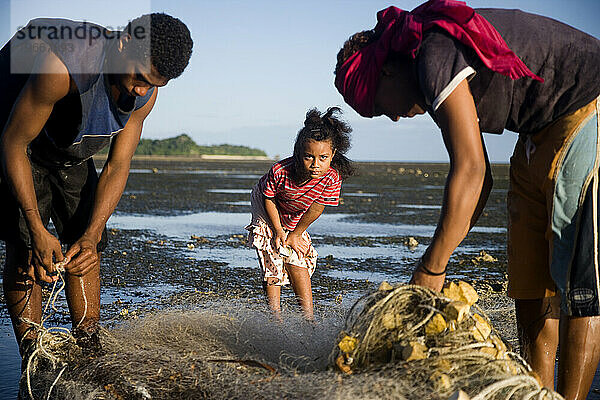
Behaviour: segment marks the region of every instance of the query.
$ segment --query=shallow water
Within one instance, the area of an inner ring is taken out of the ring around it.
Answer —
[[[248,194],[252,193],[250,189],[228,189],[223,188],[219,189],[207,189],[206,191],[210,193],[215,193],[234,194]]]
[[[380,195],[377,193],[373,193],[355,192],[346,192],[345,191],[344,196],[357,197],[376,197]]]
[[[163,170],[165,169],[157,170],[149,169],[133,168],[135,169],[130,169],[130,173],[134,174],[185,174],[208,175],[216,175],[222,178],[249,179],[259,179],[262,175],[252,174],[242,174],[232,173],[226,170]],[[97,169],[97,172],[100,173],[102,169]]]
[[[16,386],[20,376],[20,358],[18,354],[18,347],[14,337],[12,326],[9,321],[4,318],[0,324],[0,371],[2,371],[0,378],[0,399],[15,399],[17,395],[17,388]]]
[[[397,204],[396,207],[406,208],[415,209],[433,209],[438,210],[436,209],[441,209],[441,206],[439,205],[429,205],[409,204]]]
[[[243,233],[243,227],[250,222],[251,215],[246,213],[203,212],[191,214],[171,216],[139,215],[116,213],[109,219],[108,226],[123,229],[134,226],[138,229],[146,229],[158,231],[168,236],[183,238],[188,238],[192,235],[209,236]],[[365,214],[324,214],[308,228],[312,236],[331,234],[342,237],[368,236],[373,237],[396,236],[431,236],[435,229],[434,225],[389,224],[361,222]],[[472,229],[473,232],[496,234],[494,233],[505,233],[506,229],[501,227],[477,226]]]

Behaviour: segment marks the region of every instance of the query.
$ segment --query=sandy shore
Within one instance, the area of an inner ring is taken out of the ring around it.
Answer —
[[[249,156],[227,155],[201,155],[179,156],[155,155],[134,155],[133,161],[140,162],[171,162],[175,161],[180,162],[200,162],[204,161],[208,162],[213,161],[266,161],[275,162],[269,156]],[[98,162],[106,161],[107,155],[94,155],[94,160]]]

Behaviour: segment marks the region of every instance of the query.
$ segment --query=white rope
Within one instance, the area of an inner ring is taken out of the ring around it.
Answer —
[[[26,318],[21,318],[20,321],[30,325],[30,329],[35,330],[38,334],[35,344],[36,348],[28,357],[26,369],[26,378],[28,393],[31,400],[35,400],[31,385],[31,372],[34,359],[41,353],[52,362],[52,367],[55,368],[60,359],[52,354],[47,348],[45,337],[50,334],[57,343],[65,343],[72,339],[74,339],[69,329],[61,327],[44,328],[44,323],[55,313],[48,313],[39,324]],[[65,270],[65,266],[70,260],[66,258],[64,260],[54,265],[58,274],[59,279],[54,282],[49,297],[43,310],[42,315],[46,314],[50,307],[56,313],[58,310],[55,305],[59,294],[65,289],[66,283],[64,276]],[[83,280],[80,276],[79,281],[84,303],[84,312],[82,317],[75,327],[78,328],[86,318],[88,309],[88,303]],[[50,399],[51,394],[55,386],[68,366],[63,366],[61,370],[51,385],[45,399]],[[60,280],[61,286],[56,288]]]
[[[504,399],[508,400],[519,390],[531,387],[531,388],[526,394],[521,396],[520,399],[527,400],[532,398],[537,395],[539,399],[547,398],[559,400],[560,399],[564,399],[556,393],[551,392],[544,388],[540,388],[536,379],[527,375],[523,375],[519,376],[515,376],[495,383],[485,388],[475,396],[470,399],[473,400],[485,400],[491,398],[496,393],[506,388],[513,387],[513,388]]]
[[[59,380],[64,371],[66,370],[67,366],[64,366],[59,373],[49,389],[46,399],[49,400],[53,389],[56,384]]]
[[[82,293],[84,302],[84,312],[81,319],[77,325],[76,326],[77,329],[82,323],[86,317],[88,308],[88,304],[87,299],[85,292],[84,283],[83,285],[83,280],[80,276],[79,279],[79,280]]]

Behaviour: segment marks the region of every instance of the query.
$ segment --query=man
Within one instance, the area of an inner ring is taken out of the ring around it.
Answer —
[[[492,187],[492,177],[481,132],[501,133],[506,129],[520,134],[511,160],[510,185],[508,196],[508,295],[514,299],[522,353],[547,388],[555,388],[567,399],[584,399],[591,385],[600,357],[600,271],[598,215],[598,197],[600,153],[600,80],[600,40],[550,18],[515,10],[487,9],[473,10],[460,1],[430,0],[408,13],[392,6],[379,12],[376,29],[354,34],[339,52],[335,84],[347,103],[365,117],[384,115],[394,121],[428,112],[439,127],[449,156],[450,164],[439,222],[430,244],[414,271],[411,282],[438,290],[442,288],[449,258],[479,217]],[[560,342],[558,370],[555,375],[555,360]]]
[[[93,24],[60,19],[35,19],[17,33],[0,51],[0,117],[2,174],[0,178],[0,202],[4,214],[0,228],[0,238],[6,242],[6,255],[3,284],[5,298],[21,353],[26,352],[37,335],[36,326],[41,320],[41,282],[57,281],[57,269],[64,265],[67,298],[75,336],[85,351],[99,351],[97,332],[100,301],[100,255],[107,242],[105,225],[120,199],[128,177],[130,162],[140,138],[143,122],[155,104],[158,88],[180,75],[188,64],[193,45],[189,30],[181,21],[166,14],[153,13],[132,20],[125,30],[118,32]],[[110,143],[110,148],[105,166],[98,178],[91,156]],[[59,238],[47,230],[51,218]],[[63,254],[62,244],[68,250]]]

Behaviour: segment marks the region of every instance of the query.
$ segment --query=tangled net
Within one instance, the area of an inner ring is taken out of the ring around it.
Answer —
[[[66,257],[63,261],[54,264],[58,278],[53,284],[45,306],[42,313],[44,315],[39,324],[26,318],[21,318],[22,322],[28,323],[29,327],[22,340],[26,338],[31,331],[35,332],[35,341],[25,354],[22,390],[19,398],[25,398],[23,391],[26,391],[28,398],[34,399],[34,388],[32,384],[32,377],[37,371],[46,370],[57,371],[51,385],[48,389],[47,398],[50,398],[54,387],[68,367],[70,362],[82,357],[82,350],[76,345],[76,340],[69,329],[61,327],[46,327],[45,323],[57,310],[55,304],[59,295],[65,288],[66,283],[64,278],[65,266],[70,260]],[[88,304],[83,281],[79,277],[85,308],[81,320],[77,323],[76,328],[83,322],[87,313]]]
[[[541,388],[524,361],[508,350],[478,306],[469,306],[474,290],[469,294],[464,284],[454,285],[455,295],[447,292],[442,296],[424,288],[413,286],[393,286],[384,284],[380,290],[367,294],[354,304],[344,320],[341,306],[316,309],[318,324],[314,325],[303,320],[300,314],[285,312],[286,322],[273,322],[265,306],[251,299],[195,298],[195,309],[165,311],[101,332],[104,355],[89,359],[80,357],[76,345],[70,340],[63,340],[59,345],[37,353],[35,363],[42,367],[32,370],[32,398],[37,399],[272,399],[448,399],[462,390],[473,399],[561,399],[556,393]],[[466,307],[459,304],[451,296],[462,296]],[[61,362],[48,362],[46,351]],[[47,338],[56,334],[48,331]]]
[[[474,288],[463,281],[457,283],[451,282],[444,287],[442,295],[423,287],[411,285],[393,286],[384,281],[378,291],[366,295],[354,304],[347,317],[345,326],[337,338],[338,346],[333,350],[330,359],[343,373],[350,374],[358,372],[367,373],[378,365],[394,365],[394,375],[399,379],[412,382],[431,395],[425,396],[445,399],[462,392],[463,398],[482,399],[561,399],[561,395],[542,387],[536,375],[522,358],[507,347],[483,311],[475,305],[478,296]]]
[[[33,399],[74,399],[228,399],[317,398],[328,389],[326,385],[317,385],[315,390],[310,386],[326,374],[329,384],[336,382],[337,372],[327,370],[328,356],[333,342],[343,320],[341,313],[321,311],[317,316],[323,321],[318,327],[306,322],[300,314],[288,314],[284,324],[271,321],[270,314],[263,304],[247,299],[229,299],[216,302],[211,299],[201,299],[203,309],[165,311],[129,322],[111,330],[102,330],[101,337],[104,354],[93,359],[77,359],[68,361],[69,366],[57,381],[58,368],[36,368],[32,373]],[[44,363],[44,354],[38,352],[39,366]]]

